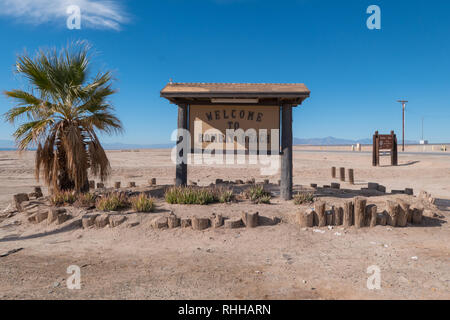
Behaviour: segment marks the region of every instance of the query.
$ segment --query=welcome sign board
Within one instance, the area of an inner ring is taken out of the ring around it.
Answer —
[[[259,150],[262,143],[266,143],[269,151],[272,137],[272,129],[280,130],[280,110],[279,106],[220,105],[191,105],[189,115],[189,126],[192,139],[192,146],[202,146],[203,150],[212,144],[218,148],[223,148],[244,149],[248,150],[250,141],[252,137],[247,136],[244,144],[237,139],[231,140],[233,136],[227,136],[227,129],[234,131],[241,129],[247,133],[256,132],[256,140]],[[260,129],[267,129],[267,136],[261,135]],[[226,142],[234,142],[234,143],[226,145]]]

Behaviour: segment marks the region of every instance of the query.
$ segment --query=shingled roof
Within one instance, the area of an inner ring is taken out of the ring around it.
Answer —
[[[206,99],[211,99],[224,98],[233,99],[256,98],[267,102],[274,103],[285,101],[291,102],[296,105],[299,104],[311,94],[308,88],[303,83],[168,83],[161,91],[161,97],[167,98],[174,103],[194,101],[199,102]]]

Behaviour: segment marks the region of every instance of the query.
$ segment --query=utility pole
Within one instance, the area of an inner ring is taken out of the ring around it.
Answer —
[[[405,149],[405,115],[406,103],[408,103],[408,101],[404,100],[399,100],[396,102],[402,103],[402,151],[406,150]]]

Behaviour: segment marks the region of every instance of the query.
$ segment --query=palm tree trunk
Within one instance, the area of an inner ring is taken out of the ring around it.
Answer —
[[[59,190],[62,191],[70,191],[74,190],[75,186],[74,182],[70,177],[67,170],[67,163],[66,154],[63,148],[62,147],[58,147],[57,154],[58,155],[59,167],[60,169],[58,175],[58,182]]]

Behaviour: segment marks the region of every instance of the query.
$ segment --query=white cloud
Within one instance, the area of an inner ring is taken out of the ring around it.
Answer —
[[[121,30],[121,25],[129,21],[129,19],[122,5],[116,0],[22,0],[0,0],[0,16],[6,16],[11,17],[22,23],[36,24],[49,23],[61,23],[62,27],[66,25],[66,20],[68,16],[66,12],[67,8],[72,5],[79,6],[81,10],[82,28],[91,28]]]

